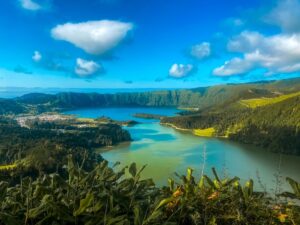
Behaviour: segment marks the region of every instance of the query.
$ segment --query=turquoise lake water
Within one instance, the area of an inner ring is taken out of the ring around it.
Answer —
[[[175,177],[174,172],[180,174],[184,174],[187,167],[194,168],[196,176],[200,174],[204,168],[205,173],[211,175],[211,167],[215,167],[221,176],[238,176],[244,181],[252,177],[256,182],[256,187],[260,189],[263,188],[258,183],[259,179],[269,192],[276,188],[276,177],[282,176],[282,181],[287,176],[300,180],[300,157],[274,154],[262,149],[247,145],[243,145],[223,139],[198,137],[186,132],[177,131],[172,128],[163,126],[156,120],[149,120],[133,118],[132,114],[139,113],[149,113],[170,116],[175,114],[179,110],[170,108],[103,108],[83,109],[66,112],[66,114],[72,114],[78,117],[89,118],[96,118],[102,116],[107,116],[117,120],[128,120],[132,119],[143,122],[133,127],[125,127],[130,133],[134,141],[129,143],[123,143],[110,149],[102,149],[101,153],[104,158],[112,163],[119,161],[123,166],[128,165],[132,162],[136,162],[138,166],[148,164],[144,172],[144,177],[150,177],[154,178],[155,182],[160,185],[167,184],[167,177]],[[288,189],[288,185],[284,182],[280,187],[284,189]]]

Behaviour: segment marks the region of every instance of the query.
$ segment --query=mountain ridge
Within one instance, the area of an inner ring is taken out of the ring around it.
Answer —
[[[265,83],[248,83],[236,85],[222,85],[180,90],[168,90],[158,91],[140,92],[122,93],[110,94],[88,93],[64,92],[53,95],[52,94],[32,93],[13,99],[15,101],[21,104],[39,105],[44,104],[47,108],[51,107],[64,109],[88,107],[121,106],[151,106],[184,107],[196,107],[200,109],[203,109],[226,103],[243,99],[247,99],[265,97],[275,97],[281,94],[286,94],[298,91],[300,91],[300,78],[289,79]]]

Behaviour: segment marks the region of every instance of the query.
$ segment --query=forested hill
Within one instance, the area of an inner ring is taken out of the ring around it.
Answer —
[[[119,106],[161,106],[192,107],[202,109],[213,107],[224,104],[226,105],[233,102],[243,99],[247,99],[265,97],[275,97],[284,94],[300,91],[300,78],[291,79],[268,82],[261,82],[241,84],[231,84],[183,90],[161,91],[157,91],[137,93],[97,94],[99,93],[60,93],[55,95],[39,94],[29,94],[15,99],[14,101],[19,104],[24,104],[34,106],[38,106],[37,110],[44,111],[42,110],[64,109],[88,107]]]
[[[8,100],[0,99],[0,115],[3,114],[37,113],[53,111],[59,111],[77,108],[117,106],[140,106],[181,107],[197,109],[196,112],[190,113],[189,115],[162,119],[162,123],[171,124],[180,128],[196,130],[195,132],[199,135],[223,136],[235,140],[246,143],[254,144],[280,152],[300,155],[300,78],[291,79],[267,82],[261,82],[241,84],[230,84],[184,90],[160,91],[137,93],[102,94],[94,93],[61,93],[53,95],[33,93],[17,98]]]
[[[28,112],[28,109],[26,107],[24,103],[20,103],[15,100],[7,99],[0,99],[0,115],[7,114],[18,114]]]
[[[300,92],[297,92],[292,95],[283,95],[279,97],[271,98],[257,98],[248,100],[249,106],[244,105],[239,101],[222,108],[217,107],[210,110],[199,111],[191,115],[166,118],[163,118],[161,122],[165,124],[171,124],[179,128],[186,129],[190,129],[201,136],[204,132],[211,131],[210,136],[226,137],[230,139],[249,144],[253,144],[273,151],[290,154],[300,155]],[[259,102],[258,106],[254,106],[255,102]]]

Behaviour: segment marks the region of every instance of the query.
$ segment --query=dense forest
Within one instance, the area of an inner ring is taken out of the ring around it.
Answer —
[[[277,103],[254,108],[247,108],[240,105],[238,108],[238,103],[234,103],[225,107],[215,107],[209,110],[205,110],[188,115],[175,117],[163,118],[160,122],[167,124],[173,124],[179,128],[192,129],[201,129],[214,128],[215,132],[213,136],[224,137],[248,144],[253,144],[277,152],[291,154],[300,155],[300,96],[296,96]]]
[[[26,121],[26,127],[21,127],[16,120],[5,117],[0,117],[0,135],[1,139],[0,146],[0,165],[10,165],[21,166],[23,170],[35,171],[44,170],[55,171],[57,167],[61,168],[65,161],[67,155],[71,153],[75,157],[81,157],[86,151],[93,152],[95,148],[114,145],[121,142],[131,140],[130,134],[119,125],[111,123],[98,123],[92,124],[72,119],[56,121],[41,121],[37,119]],[[96,158],[100,155],[87,154]]]

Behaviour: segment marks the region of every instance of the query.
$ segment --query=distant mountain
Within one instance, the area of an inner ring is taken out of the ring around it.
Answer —
[[[55,95],[39,93],[29,93],[31,94],[27,94],[20,97],[16,98],[17,102],[28,104],[34,104],[32,105],[40,104],[44,104],[49,103],[55,100],[56,99]]]
[[[157,106],[180,107],[193,107],[201,109],[209,108],[224,104],[227,105],[238,100],[265,97],[274,97],[298,91],[300,91],[300,78],[292,79],[269,82],[238,84],[240,85],[222,85],[183,90],[155,91],[108,94],[88,93],[83,93],[67,92],[54,95],[44,94],[29,94],[15,99],[18,103],[33,104],[31,105],[43,104],[50,108],[59,108],[64,109],[88,107],[119,106]]]
[[[65,92],[86,93],[110,94],[120,93],[141,92],[157,91],[164,90],[169,90],[171,89],[163,88],[139,88],[135,89],[131,88],[33,88],[11,87],[0,87],[0,98],[16,98],[27,94],[34,93],[39,93],[50,94],[54,95],[58,93]]]

